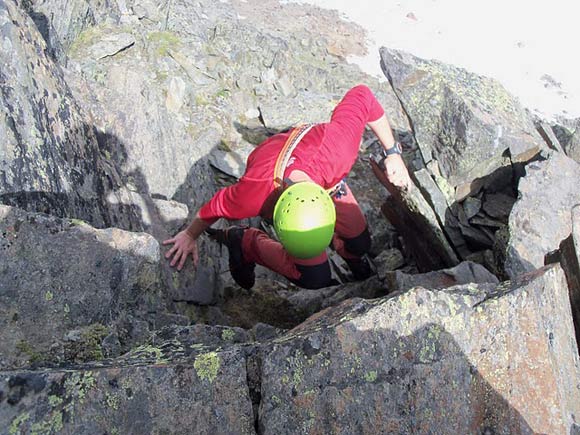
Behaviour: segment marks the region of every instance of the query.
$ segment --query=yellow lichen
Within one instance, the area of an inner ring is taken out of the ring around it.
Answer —
[[[219,369],[221,365],[221,361],[219,355],[215,352],[209,352],[204,354],[197,356],[194,362],[194,367],[199,378],[203,380],[208,380],[211,384],[217,376]]]

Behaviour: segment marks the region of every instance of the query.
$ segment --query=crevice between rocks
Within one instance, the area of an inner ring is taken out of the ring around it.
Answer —
[[[252,405],[254,421],[254,427],[256,434],[261,435],[263,432],[260,425],[259,416],[259,411],[262,399],[261,394],[262,372],[262,358],[259,345],[247,350],[246,359],[246,378],[248,387],[248,391]]]

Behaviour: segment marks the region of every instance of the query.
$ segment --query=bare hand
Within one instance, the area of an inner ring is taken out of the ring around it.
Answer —
[[[385,173],[389,181],[394,185],[401,188],[408,189],[411,184],[411,180],[407,169],[403,160],[401,156],[396,154],[388,156],[385,160]]]
[[[163,245],[173,244],[170,250],[164,255],[167,260],[173,256],[170,266],[173,267],[178,263],[177,270],[180,271],[184,266],[188,256],[191,254],[195,266],[197,266],[199,258],[198,255],[198,250],[196,240],[191,237],[186,231],[181,231],[172,238],[164,241]]]

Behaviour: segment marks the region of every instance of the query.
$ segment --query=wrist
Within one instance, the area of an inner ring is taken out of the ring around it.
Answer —
[[[196,240],[197,236],[195,232],[195,230],[191,224],[185,231],[185,234],[189,236],[192,240]]]
[[[399,142],[395,141],[392,146],[383,148],[383,155],[386,157],[393,155],[401,155],[402,153],[402,148]]]
[[[400,143],[396,142],[390,147],[382,149],[382,154],[381,158],[379,162],[379,166],[386,170],[386,161],[394,158],[396,159],[397,157],[402,159],[402,149]]]

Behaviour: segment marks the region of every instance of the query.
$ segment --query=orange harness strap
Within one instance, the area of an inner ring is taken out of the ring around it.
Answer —
[[[283,187],[283,180],[284,172],[291,156],[291,155],[296,147],[302,139],[315,124],[305,124],[294,128],[280,152],[278,156],[274,170],[274,176],[273,180],[275,189],[279,189]]]
[[[285,143],[278,156],[274,170],[274,176],[273,180],[275,189],[282,189],[284,184],[283,178],[284,172],[291,156],[295,148],[315,124],[305,124],[294,128],[292,132]],[[344,182],[344,179],[331,188],[326,190],[331,197],[336,195],[340,196]]]

